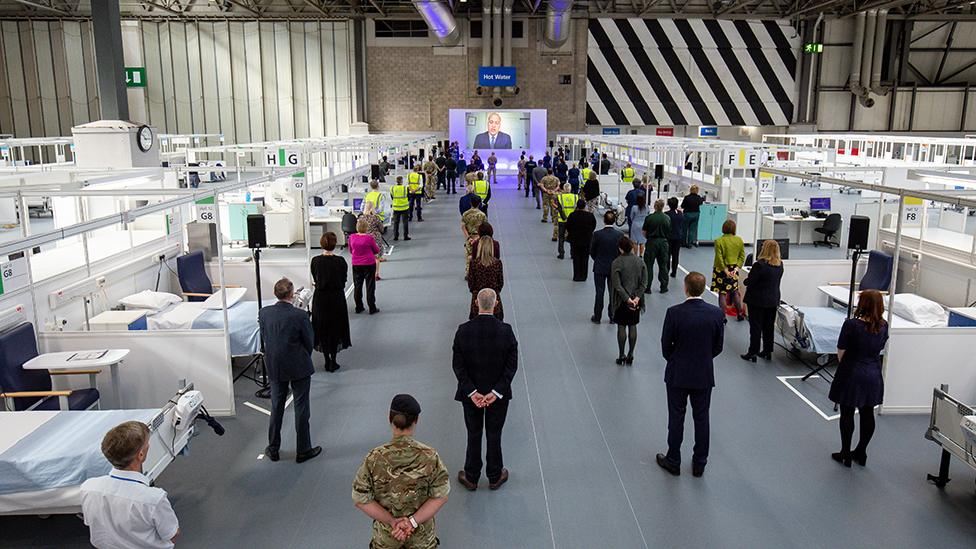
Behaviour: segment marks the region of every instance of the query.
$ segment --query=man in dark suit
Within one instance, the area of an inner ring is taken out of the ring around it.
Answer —
[[[592,238],[596,225],[596,219],[592,213],[585,210],[586,202],[578,199],[576,210],[571,213],[565,223],[567,238],[570,244],[570,250],[573,266],[573,281],[586,281],[590,246]]]
[[[309,403],[310,380],[314,370],[311,358],[313,347],[313,330],[307,313],[293,306],[294,285],[288,278],[283,278],[274,285],[274,292],[279,301],[273,305],[262,308],[259,312],[259,322],[264,348],[264,357],[271,389],[271,414],[269,430],[269,443],[265,453],[271,461],[279,461],[280,433],[288,391],[290,385],[294,398],[297,449],[296,462],[301,463],[315,457],[322,452],[321,446],[311,447],[309,425],[310,412]]]
[[[518,344],[511,326],[497,319],[493,313],[498,298],[493,289],[481,289],[477,296],[479,313],[476,318],[459,326],[453,344],[453,368],[459,384],[454,399],[462,403],[467,434],[467,445],[464,469],[458,472],[458,482],[468,490],[476,490],[482,467],[481,445],[483,429],[487,441],[486,464],[485,471],[489,481],[489,489],[496,490],[509,479],[509,471],[503,467],[501,436],[512,394],[511,384],[518,367]]]
[[[702,300],[701,296],[705,288],[705,277],[701,273],[691,272],[685,277],[684,286],[687,299],[681,304],[670,307],[666,313],[662,336],[662,353],[667,362],[665,372],[669,416],[668,423],[668,454],[656,454],[656,460],[659,466],[676,476],[680,474],[680,449],[683,437],[684,421],[687,403],[691,402],[695,431],[695,439],[692,462],[694,477],[703,476],[709,449],[709,411],[711,391],[714,386],[713,358],[721,353],[723,347],[725,316],[721,309]]]
[[[473,148],[476,149],[512,149],[512,143],[510,135],[500,131],[502,119],[499,113],[495,112],[490,112],[487,118],[487,131],[477,134],[475,138]]]
[[[613,292],[608,283],[613,260],[618,256],[618,243],[623,234],[615,228],[616,215],[611,209],[604,213],[604,227],[600,230],[593,233],[590,248],[590,254],[594,262],[593,266],[594,282],[596,292],[594,307],[594,313],[590,320],[594,323],[600,324],[604,303],[604,292]],[[612,320],[612,314],[608,309],[608,319]]]

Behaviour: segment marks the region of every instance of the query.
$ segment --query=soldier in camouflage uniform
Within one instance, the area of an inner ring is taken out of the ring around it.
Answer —
[[[352,498],[356,506],[373,519],[371,549],[433,549],[440,545],[436,536],[434,516],[446,502],[450,487],[448,470],[434,449],[415,440],[413,434],[420,411],[419,403],[410,395],[399,394],[392,400],[389,416],[393,432],[393,440],[370,451],[357,472],[352,485]]]
[[[482,224],[487,220],[487,216],[480,210],[481,202],[481,198],[475,194],[470,200],[471,208],[463,214],[461,222],[463,235],[465,239],[465,279],[467,279],[468,270],[470,265],[472,250],[472,240],[478,238],[478,230]]]
[[[553,206],[553,201],[556,195],[561,190],[561,184],[558,178],[554,176],[552,170],[549,168],[547,175],[541,178],[539,183],[541,195],[542,215],[541,221],[544,223],[548,222],[548,219],[551,214],[553,225],[553,232],[552,239],[556,242],[557,232],[556,224],[558,217],[557,211]]]
[[[435,196],[436,185],[438,168],[435,162],[433,156],[429,156],[427,161],[423,165],[423,170],[425,173],[425,193],[428,200],[433,200]]]

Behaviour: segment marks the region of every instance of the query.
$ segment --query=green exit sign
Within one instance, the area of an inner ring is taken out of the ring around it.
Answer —
[[[126,87],[131,88],[142,88],[146,87],[146,69],[143,67],[125,67],[124,71],[125,75]]]
[[[823,43],[805,43],[803,49],[804,53],[813,54],[818,54],[823,52]]]

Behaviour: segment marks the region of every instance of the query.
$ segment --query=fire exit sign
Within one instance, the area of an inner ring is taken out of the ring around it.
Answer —
[[[146,87],[146,69],[143,67],[124,67],[126,87],[131,88],[142,88]]]
[[[823,52],[823,43],[805,43],[803,49],[804,53],[813,54],[818,54]]]

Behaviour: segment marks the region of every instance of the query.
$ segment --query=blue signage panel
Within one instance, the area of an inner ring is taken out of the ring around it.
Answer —
[[[603,128],[602,130],[602,134],[605,135],[620,135],[621,131],[620,128]]]
[[[705,127],[705,126],[699,127],[699,137],[716,137],[718,133],[718,128],[714,126]]]
[[[479,86],[495,87],[516,86],[516,67],[512,66],[481,66],[479,69]]]

